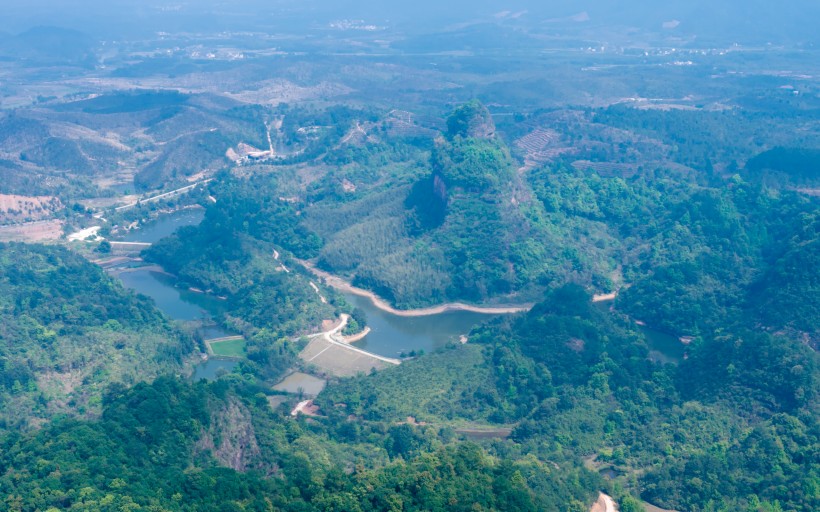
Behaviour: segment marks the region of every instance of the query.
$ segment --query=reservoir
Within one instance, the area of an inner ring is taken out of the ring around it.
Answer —
[[[498,315],[477,313],[466,311],[449,311],[433,315],[412,317],[398,316],[377,308],[368,298],[351,294],[344,294],[348,303],[363,310],[366,316],[367,324],[372,331],[363,339],[352,344],[353,346],[382,356],[396,358],[403,353],[408,354],[412,351],[423,350],[428,353],[444,346],[449,342],[457,342],[460,336],[469,334],[470,330],[481,323],[493,318]]]
[[[182,289],[175,286],[176,279],[172,276],[151,268],[141,268],[120,273],[119,277],[125,287],[152,298],[160,310],[173,319],[183,321],[191,321],[206,320],[212,316],[220,313],[223,301],[211,296]],[[228,336],[209,327],[208,336],[213,337]]]
[[[119,277],[124,286],[153,299],[157,307],[172,319],[180,321],[204,321],[205,325],[200,332],[204,339],[209,339],[227,336],[234,334],[214,325],[209,325],[208,320],[220,312],[220,308],[224,306],[223,301],[211,296],[182,289],[175,286],[176,279],[168,274],[145,268],[120,273]],[[220,370],[230,372],[236,365],[238,361],[230,360],[222,360],[216,357],[212,357],[195,367],[193,375],[194,380],[206,379],[213,380],[221,374]]]
[[[121,240],[125,242],[131,242],[154,243],[165,237],[170,235],[179,228],[185,226],[195,226],[201,223],[205,214],[204,208],[189,208],[163,215],[139,228],[128,232]]]
[[[124,272],[118,275],[125,286],[154,300],[158,308],[171,318],[182,321],[194,321],[206,319],[221,312],[222,301],[214,297],[176,287],[176,279],[172,276],[162,272],[161,269],[147,267]],[[163,215],[157,219],[127,234],[122,241],[133,242],[154,243],[172,234],[181,227],[198,225],[204,219],[204,208],[190,208]],[[222,331],[212,329],[205,337],[215,337],[230,335]]]
[[[125,287],[152,298],[159,309],[172,319],[185,322],[202,321],[205,325],[199,333],[206,339],[228,336],[235,334],[207,322],[213,317],[219,315],[224,307],[224,301],[209,295],[195,292],[177,287],[175,278],[157,268],[147,267],[121,272],[118,276]],[[171,234],[182,226],[198,225],[204,217],[204,209],[197,208],[178,211],[164,216],[126,235],[123,241],[153,243]],[[222,360],[212,357],[206,361],[196,366],[193,375],[194,380],[206,379],[213,380],[223,372],[230,372],[238,362],[231,360]]]
[[[351,294],[343,294],[348,303],[363,310],[371,332],[361,340],[353,343],[355,347],[383,356],[397,358],[403,353],[422,350],[430,352],[458,340],[461,335],[467,335],[475,326],[499,316],[466,311],[450,311],[433,315],[412,317],[398,316],[377,308],[369,298]],[[667,364],[678,364],[684,359],[685,345],[675,336],[641,325],[635,326],[645,337],[649,350],[649,359],[656,363]]]

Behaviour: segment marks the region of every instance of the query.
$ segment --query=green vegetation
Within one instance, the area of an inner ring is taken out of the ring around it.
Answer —
[[[454,110],[443,135],[422,142],[396,133],[373,113],[341,108],[308,111],[282,105],[276,112],[287,115],[274,137],[293,154],[273,163],[223,174],[184,201],[205,206],[205,220],[154,244],[143,256],[179,277],[179,282],[225,298],[220,321],[247,339],[213,344],[214,355],[243,357],[236,373],[211,384],[191,384],[167,377],[126,389],[140,380],[179,370],[192,344],[141,300],[122,292],[101,273],[61,249],[3,247],[6,269],[2,366],[5,427],[43,424],[42,431],[0,437],[0,489],[10,509],[287,510],[587,510],[600,489],[614,495],[623,510],[639,510],[637,498],[678,510],[810,510],[818,498],[818,343],[820,239],[817,200],[788,189],[813,184],[809,152],[772,149],[739,168],[729,160],[761,151],[752,142],[711,158],[706,139],[721,122],[744,124],[727,112],[669,114],[671,118],[618,106],[578,115],[594,117],[602,138],[625,157],[631,148],[614,143],[628,131],[677,141],[677,147],[657,150],[704,172],[666,164],[619,173],[562,160],[520,170],[487,109],[475,101]],[[368,375],[332,381],[315,401],[317,417],[291,419],[294,398],[271,397],[270,385],[295,365],[306,334],[343,312],[353,314],[347,333],[360,331],[367,319],[301,267],[302,257],[406,307],[460,300],[476,302],[538,302],[528,314],[497,319],[469,334],[470,340]],[[676,336],[692,337],[678,365],[653,363],[636,319]],[[270,111],[238,108],[229,115],[264,126]],[[592,304],[591,293],[620,290],[610,311]],[[478,446],[458,438],[471,428],[499,436]],[[150,217],[153,205],[112,217],[118,223]],[[101,419],[43,421],[63,412],[91,416],[104,407]],[[578,154],[596,164],[610,154]],[[169,124],[153,132],[170,135],[180,118]],[[54,392],[57,376],[64,395]]]
[[[492,371],[485,366],[481,347],[472,345],[450,347],[444,351],[404,362],[400,371],[382,371],[369,378],[346,380],[326,390],[319,399],[323,409],[340,418],[350,413],[369,421],[403,421],[409,416],[421,422],[450,422],[462,419],[470,421],[486,420],[494,410],[481,400],[476,400],[466,394],[478,388],[493,390]],[[343,402],[344,407],[333,407]]]
[[[782,181],[799,185],[816,183],[820,175],[820,149],[786,148],[778,147],[762,153],[749,160],[744,169],[754,176],[761,176],[765,179],[770,178],[765,174],[772,173],[775,182]]]
[[[736,171],[738,161],[748,159],[766,149],[763,142],[769,146],[817,147],[817,134],[810,130],[779,130],[775,127],[798,126],[809,126],[815,115],[812,109],[790,108],[779,105],[772,107],[755,100],[745,109],[731,109],[710,111],[692,110],[644,110],[630,107],[624,104],[611,106],[594,113],[595,122],[621,129],[633,130],[638,134],[650,136],[671,146],[671,158],[676,162],[703,171],[712,171],[715,164],[722,163],[728,168],[732,167],[732,161]],[[778,161],[785,155],[776,155]],[[798,172],[797,167],[789,172]]]
[[[812,238],[803,226],[816,208],[816,200],[767,186],[758,180],[665,168],[624,176],[605,177],[592,170],[561,163],[537,167],[520,177],[511,156],[478,103],[453,113],[452,124],[462,126],[434,143],[430,152],[403,153],[404,139],[386,137],[378,143],[338,147],[321,158],[325,163],[345,153],[345,166],[300,189],[298,175],[288,174],[221,178],[214,191],[221,199],[209,208],[209,230],[177,247],[179,261],[201,261],[189,268],[208,268],[204,261],[224,259],[223,254],[249,254],[248,244],[273,244],[301,258],[316,258],[319,266],[380,294],[399,307],[414,307],[456,300],[479,302],[522,302],[538,300],[548,288],[574,281],[600,293],[631,284],[619,300],[620,308],[651,325],[679,335],[696,335],[753,306],[763,276],[773,277],[781,249],[793,236]],[[802,332],[813,331],[810,311],[816,301],[810,293],[801,318],[765,326],[773,328],[801,325]],[[215,290],[228,290],[227,284],[215,281],[238,272],[230,267],[210,281],[204,276],[181,270]],[[484,137],[463,137],[462,133],[471,122]],[[211,257],[199,250],[213,246],[220,249]],[[357,189],[339,187],[346,180]],[[175,271],[172,260],[159,258]],[[237,256],[240,269],[249,263]],[[373,151],[384,157],[374,161]],[[227,228],[233,237],[221,236]]]
[[[184,360],[194,348],[192,340],[169,323],[148,300],[133,295],[97,267],[63,248],[16,244],[0,244],[0,429],[24,429],[58,415],[75,415],[92,416],[99,413],[103,390],[112,383],[131,385],[164,373],[181,371]]]
[[[580,467],[584,459],[619,476],[617,480],[652,503],[679,510],[703,510],[757,507],[762,509],[811,510],[815,498],[820,469],[810,455],[820,444],[816,411],[820,358],[810,349],[785,337],[745,331],[735,338],[718,332],[687,347],[689,357],[678,366],[650,363],[644,339],[623,316],[600,311],[580,287],[569,285],[553,291],[527,315],[489,326],[470,336],[478,345],[451,348],[382,372],[330,386],[319,398],[334,419],[352,413],[367,421],[396,421],[409,415],[436,427],[455,427],[467,420],[499,425],[516,423],[512,436],[519,449],[558,464]]]
[[[214,188],[219,203],[209,206],[203,227],[184,231],[153,248],[147,255],[191,282],[235,295],[233,318],[263,326],[270,290],[288,289],[288,296],[311,300],[285,284],[299,276],[270,271],[278,264],[267,255],[277,246],[286,267],[299,269],[289,257],[317,258],[318,264],[407,307],[451,300],[542,300],[528,315],[497,321],[470,336],[471,344],[455,346],[370,375],[331,384],[317,400],[339,440],[365,441],[371,429],[412,418],[423,426],[390,428],[389,455],[415,456],[453,441],[455,428],[514,426],[511,441],[499,441],[510,459],[526,451],[567,471],[581,471],[585,465],[614,472],[617,494],[628,509],[632,494],[670,508],[709,511],[710,507],[807,508],[814,499],[818,471],[808,455],[817,443],[817,355],[805,344],[817,346],[817,200],[768,186],[753,175],[692,174],[677,168],[610,177],[562,162],[518,174],[506,145],[496,136],[485,110],[475,103],[453,113],[450,133],[434,142],[429,154],[415,153],[409,161],[399,142],[388,139],[387,163],[375,164],[370,151],[343,149],[349,169],[328,173],[334,178],[299,189],[282,176],[222,177]],[[678,367],[651,363],[647,344],[631,317],[668,332],[694,337]],[[252,337],[245,375],[273,375],[295,346],[276,342],[255,358]],[[611,314],[592,306],[589,291],[610,291],[624,285]],[[779,471],[771,472],[752,462],[758,452],[780,461]],[[361,181],[355,191],[332,183],[353,178]],[[269,326],[289,325],[293,312],[269,322]]]
[[[683,512],[801,512],[820,508],[820,241],[818,1],[758,2],[739,15],[740,2],[586,2],[583,8],[546,1],[500,12],[487,3],[311,2],[258,10],[254,2],[206,3],[169,10],[159,2],[94,2],[93,20],[65,3],[6,0],[0,45],[0,193],[57,197],[43,219],[64,221],[64,233],[102,224],[102,243],[70,242],[67,248],[0,244],[0,511],[504,511],[535,510],[587,512],[600,490],[613,496],[622,512],[641,511],[640,500]],[[284,373],[321,366],[297,357],[309,334],[346,312],[352,316],[343,335],[364,329],[368,319],[302,266],[301,259],[379,294],[400,309],[459,301],[485,305],[536,303],[527,314],[499,316],[469,333],[468,340],[427,354],[408,344],[402,362],[350,378],[330,378],[320,395],[290,416],[306,392],[297,374],[292,395],[271,389]],[[208,327],[178,326],[77,254],[115,266],[136,264],[115,241],[131,226],[186,207],[202,207],[204,222],[163,239],[140,256],[176,275],[161,278],[212,307],[215,323],[245,339],[214,344],[214,354],[237,359],[233,372],[206,383],[187,380]],[[192,192],[116,211],[127,195],[176,189],[200,181]],[[80,24],[90,35],[47,26],[25,30],[29,22]],[[35,205],[5,216],[12,225],[27,222]],[[592,294],[613,293],[614,301],[591,303]],[[0,226],[3,236],[17,237],[20,226]],[[33,236],[51,224],[22,227]]]
[[[323,320],[337,318],[346,305],[341,297],[322,286],[320,293],[329,300],[324,303],[310,285],[311,277],[285,253],[277,260],[278,250],[310,250],[311,240],[302,238],[303,229],[287,217],[293,213],[290,206],[261,196],[258,203],[240,204],[241,198],[248,193],[248,183],[229,181],[213,191],[221,198],[217,203],[209,205],[203,223],[197,227],[186,227],[155,244],[143,254],[146,260],[158,263],[178,277],[182,286],[193,286],[215,295],[225,297],[224,313],[218,320],[235,331],[242,333],[247,340],[247,371],[271,380],[277,379],[295,363],[295,357],[302,345],[293,339],[304,334],[319,332]]]
[[[244,339],[236,339],[232,340],[229,340],[210,342],[209,343],[211,350],[215,356],[243,358],[246,352],[246,343]]]
[[[475,444],[446,447],[431,445],[423,430],[404,425],[387,430],[374,428],[365,433],[353,422],[338,426],[349,431],[343,445],[330,424],[294,421],[270,411],[258,388],[241,383],[191,384],[163,377],[150,385],[140,384],[127,391],[117,387],[107,392],[104,413],[99,422],[57,421],[38,433],[6,437],[0,446],[0,492],[9,511],[60,509],[83,511],[138,510],[211,511],[234,510],[334,511],[427,510],[526,510],[562,509],[583,512],[594,498],[595,476],[583,471],[560,471],[531,457],[499,460]],[[369,441],[365,443],[351,438],[351,428]]]

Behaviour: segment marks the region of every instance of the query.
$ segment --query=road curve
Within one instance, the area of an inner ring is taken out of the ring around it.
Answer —
[[[325,280],[326,284],[340,291],[368,298],[379,309],[398,316],[409,317],[414,317],[434,315],[449,311],[468,311],[483,314],[511,314],[529,311],[533,307],[533,303],[509,306],[477,306],[461,303],[449,303],[426,308],[407,310],[400,310],[393,307],[385,300],[374,293],[354,286],[343,279],[317,268],[309,262],[302,260],[295,260],[312,272]]]

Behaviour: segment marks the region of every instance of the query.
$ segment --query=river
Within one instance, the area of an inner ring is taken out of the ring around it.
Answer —
[[[368,298],[351,294],[343,294],[349,303],[365,312],[370,333],[354,345],[359,348],[382,356],[396,358],[403,354],[409,355],[413,351],[431,352],[468,334],[476,326],[498,315],[465,311],[449,311],[438,314],[414,317],[400,316],[379,309]],[[120,278],[125,286],[154,299],[158,307],[170,317],[182,321],[195,321],[211,318],[220,314],[224,303],[215,297],[182,289],[176,287],[174,277],[152,269],[139,269],[121,273]],[[202,221],[204,214],[201,209],[189,209],[163,216],[158,220],[128,234],[124,241],[152,243],[171,234],[181,226],[196,225]],[[645,335],[650,349],[649,357],[655,362],[676,364],[682,360],[685,347],[676,337],[639,325],[639,330]],[[196,368],[194,378],[213,378],[219,369],[231,370],[237,363],[213,358]],[[201,333],[205,339],[233,335],[213,325],[204,329]],[[609,309],[610,302],[601,302],[600,307]]]
[[[159,309],[172,319],[185,322],[204,320],[204,326],[199,333],[206,339],[229,336],[234,334],[208,322],[210,319],[221,314],[224,302],[215,297],[177,287],[175,278],[154,268],[140,268],[121,272],[118,276],[125,287],[152,298]],[[204,211],[198,208],[183,210],[165,215],[156,220],[128,233],[122,241],[153,243],[171,234],[180,227],[198,225],[204,217]],[[238,362],[231,360],[223,360],[213,357],[196,366],[193,375],[194,380],[204,379],[213,380],[223,371],[230,372]]]

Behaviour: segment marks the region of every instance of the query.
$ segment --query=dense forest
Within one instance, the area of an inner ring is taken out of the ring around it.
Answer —
[[[695,172],[669,167],[623,176],[607,176],[560,161],[517,173],[514,160],[483,105],[475,101],[453,111],[442,136],[408,154],[405,140],[385,135],[380,141],[336,146],[321,158],[343,163],[323,180],[294,189],[295,174],[225,175],[211,187],[219,202],[209,205],[204,228],[188,229],[152,248],[147,255],[185,278],[223,293],[237,293],[239,282],[263,282],[276,262],[258,257],[278,248],[286,265],[299,269],[297,258],[310,259],[403,307],[457,300],[538,303],[527,316],[497,320],[470,335],[471,342],[412,360],[397,368],[332,384],[316,401],[339,437],[347,442],[367,440],[371,427],[410,420],[404,445],[418,450],[430,441],[418,429],[447,445],[473,429],[512,433],[492,446],[513,458],[529,453],[569,471],[606,471],[642,499],[676,510],[718,510],[736,507],[760,510],[807,509],[816,497],[817,402],[819,289],[817,200],[790,190],[761,169],[793,169],[802,179],[807,173],[789,163],[801,155],[779,150],[762,156],[735,173]],[[675,366],[651,361],[648,343],[633,319],[686,338],[685,359]],[[620,291],[610,312],[592,304],[591,292]],[[614,488],[626,509],[632,506],[628,493]],[[756,460],[779,460],[777,472]],[[347,305],[331,299],[339,313]]]
[[[818,473],[816,455],[818,447],[818,357],[812,349],[783,337],[739,329],[737,337],[717,333],[687,347],[688,358],[677,366],[651,363],[644,338],[623,315],[600,310],[580,286],[569,285],[554,290],[527,315],[487,326],[472,335],[475,344],[453,346],[390,371],[342,382],[322,394],[322,406],[337,423],[350,413],[369,421],[399,421],[407,416],[429,425],[472,423],[501,427],[511,425],[516,449],[562,465],[587,466],[626,476],[634,490],[651,503],[677,510],[810,510],[816,497]]]
[[[62,247],[11,245],[0,246],[1,377],[0,493],[8,510],[568,510],[585,512],[601,490],[611,494],[625,512],[642,510],[641,499],[669,510],[811,510],[818,499],[820,290],[820,242],[817,198],[795,189],[815,184],[812,152],[779,148],[760,153],[743,166],[712,165],[692,127],[666,124],[654,111],[642,116],[619,107],[595,113],[597,121],[677,138],[680,159],[693,167],[662,165],[632,173],[603,173],[561,158],[523,168],[486,106],[474,100],[451,111],[441,133],[393,131],[390,121],[370,111],[340,108],[302,110],[281,105],[280,142],[294,153],[277,161],[222,173],[184,202],[205,207],[204,221],[156,242],[140,256],[175,275],[181,288],[193,287],[224,299],[219,322],[244,336],[246,351],[235,372],[208,383],[182,379],[195,341],[163,317],[147,299],[130,294],[102,271]],[[374,292],[401,309],[459,300],[477,304],[536,303],[528,313],[497,317],[469,333],[469,341],[407,359],[399,366],[329,382],[309,416],[289,414],[303,392],[286,396],[270,387],[292,368],[311,369],[297,358],[307,335],[342,313],[354,313],[354,332],[367,320],[302,264],[306,261]],[[681,339],[683,358],[668,364],[655,359],[643,323]],[[110,212],[121,224],[150,217],[154,207],[142,205],[127,213]],[[613,301],[593,302],[593,294],[617,292]],[[732,119],[728,114],[709,114],[708,125]]]
[[[820,21],[819,0],[686,0],[470,1],[286,0],[110,1],[3,0],[0,22],[0,512],[806,512],[820,510]]]
[[[43,421],[61,415],[97,416],[100,412],[102,395],[108,386],[114,384],[130,386],[161,374],[182,372],[183,364],[194,348],[193,339],[167,320],[149,300],[125,290],[120,283],[78,255],[60,247],[17,244],[0,244],[0,429],[18,430],[41,425]]]
[[[290,206],[261,195],[257,201],[245,201],[250,192],[247,183],[237,182],[220,186],[215,192],[221,200],[206,211],[205,219],[200,226],[183,228],[150,247],[143,255],[146,260],[158,263],[179,278],[178,286],[193,286],[225,299],[218,322],[246,336],[248,358],[244,365],[263,378],[275,380],[293,365],[300,346],[298,336],[321,331],[322,321],[336,319],[342,310],[350,310],[343,298],[329,289],[314,282],[302,267],[292,262],[292,251],[309,251],[321,243],[292,220],[293,212]]]
[[[263,254],[276,248],[302,259],[314,259],[320,268],[348,277],[355,284],[374,291],[402,309],[457,300],[478,303],[520,303],[541,301],[546,290],[572,282],[598,294],[621,290],[617,308],[646,323],[679,336],[699,336],[742,314],[755,316],[763,329],[807,336],[816,346],[818,305],[816,275],[811,269],[817,256],[817,199],[761,179],[752,168],[778,166],[767,161],[785,154],[780,166],[789,166],[804,153],[776,151],[751,162],[742,173],[697,172],[663,167],[629,176],[607,176],[560,161],[518,173],[508,148],[498,134],[487,109],[476,101],[455,110],[447,119],[448,131],[429,145],[406,154],[407,138],[386,135],[378,142],[334,146],[324,157],[325,162],[343,153],[354,159],[318,181],[313,178],[300,189],[294,185],[304,178],[290,169],[256,175],[224,175],[212,188],[221,201],[209,205],[204,228],[193,228],[152,249],[148,256],[186,279],[220,293],[233,293],[243,279],[248,283],[276,264]],[[371,161],[373,153],[380,155],[381,163]]]
[[[183,511],[327,511],[436,510],[530,510],[561,509],[582,512],[593,499],[596,476],[583,470],[559,471],[533,457],[500,459],[474,443],[443,446],[434,433],[408,426],[371,426],[356,439],[340,432],[358,428],[355,423],[295,422],[271,410],[259,388],[240,382],[199,383],[195,385],[171,378],[160,378],[152,384],[140,384],[128,390],[113,388],[105,395],[103,416],[97,421],[60,420],[33,434],[7,436],[0,445],[0,490],[7,511],[60,509],[83,511],[156,510]],[[380,467],[372,468],[374,460],[382,462]]]

